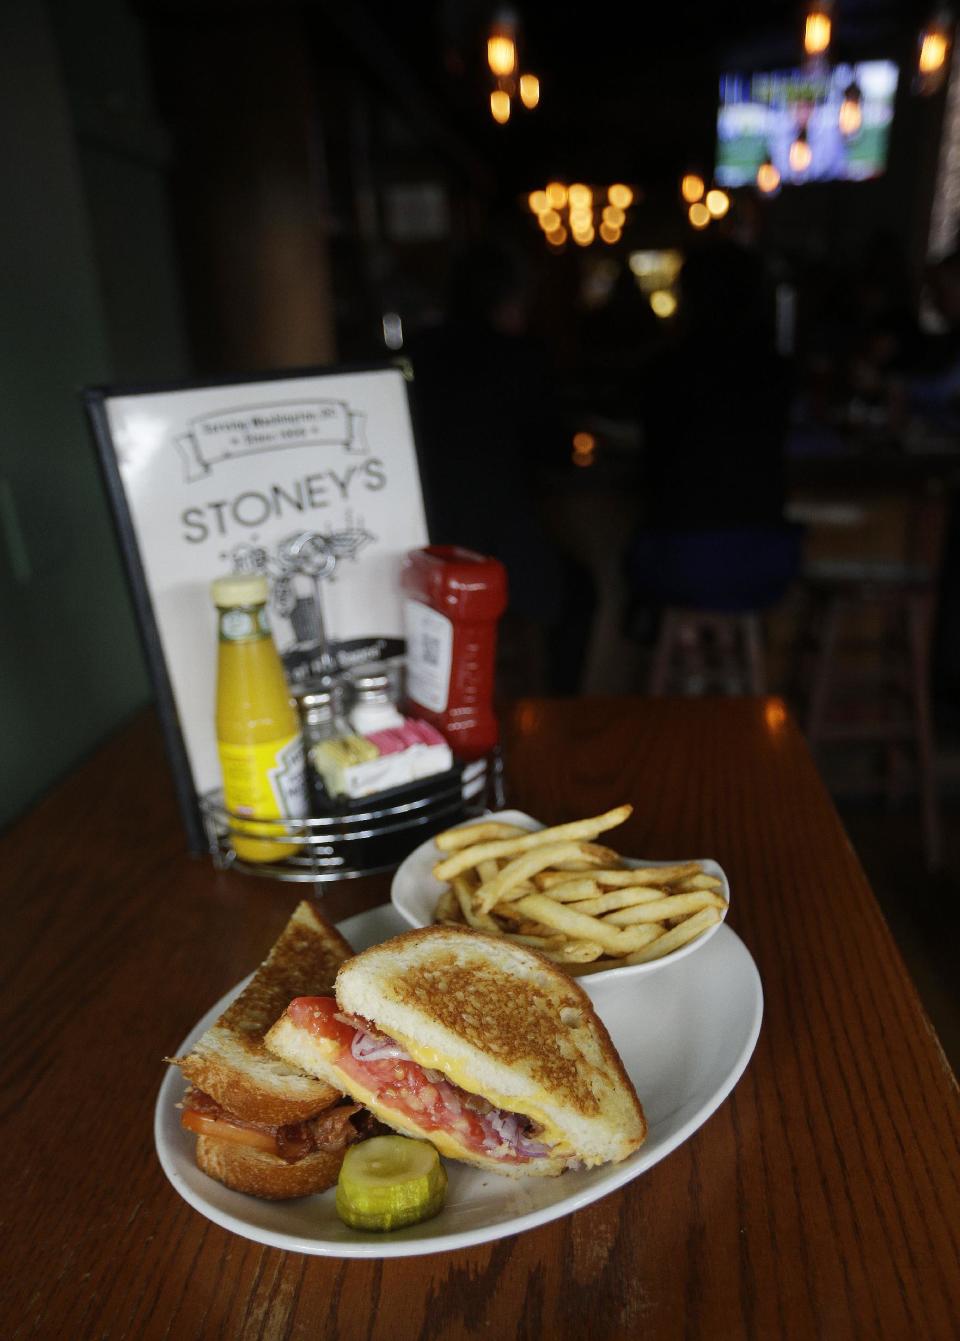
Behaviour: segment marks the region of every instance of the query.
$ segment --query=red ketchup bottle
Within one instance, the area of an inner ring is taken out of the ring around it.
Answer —
[[[456,546],[430,546],[410,552],[404,559],[401,582],[404,595],[407,648],[407,696],[412,714],[430,722],[445,736],[456,758],[467,761],[482,757],[496,745],[500,733],[492,705],[497,622],[505,608],[507,597],[506,571],[499,561]]]

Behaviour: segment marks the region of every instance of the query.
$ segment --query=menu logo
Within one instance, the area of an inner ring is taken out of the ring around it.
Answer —
[[[185,481],[189,483],[201,480],[210,475],[214,466],[226,460],[294,447],[337,446],[357,455],[367,452],[364,414],[353,410],[345,400],[318,399],[227,410],[198,417],[190,422],[188,431],[174,441],[183,463]]]

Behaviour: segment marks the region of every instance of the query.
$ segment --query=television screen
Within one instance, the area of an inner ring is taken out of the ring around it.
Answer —
[[[899,68],[890,61],[867,61],[856,64],[839,64],[819,71],[789,70],[748,75],[732,74],[721,75],[715,180],[722,185],[736,187],[754,183],[760,165],[769,160],[779,172],[784,185],[836,180],[859,181],[879,176],[885,169]]]

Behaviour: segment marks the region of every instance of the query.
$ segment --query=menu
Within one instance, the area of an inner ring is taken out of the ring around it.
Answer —
[[[216,623],[209,592],[212,579],[232,571],[265,573],[271,582],[270,622],[277,646],[289,665],[296,666],[298,649],[314,647],[322,633],[334,644],[359,639],[382,645],[404,633],[398,574],[403,553],[427,543],[427,529],[405,379],[399,367],[335,370],[251,381],[145,389],[97,389],[85,393],[175,767],[189,771],[183,794],[196,796],[219,785],[220,775],[213,725],[216,664]]]

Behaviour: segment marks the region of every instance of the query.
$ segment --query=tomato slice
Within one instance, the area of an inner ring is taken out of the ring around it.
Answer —
[[[475,1153],[498,1158],[508,1162],[524,1162],[530,1157],[514,1149],[507,1149],[494,1124],[500,1114],[482,1099],[465,1091],[445,1078],[431,1078],[419,1064],[408,1058],[361,1059],[354,1056],[351,1045],[358,1030],[337,1017],[337,1002],[331,997],[305,997],[291,1001],[286,1012],[293,1023],[334,1045],[329,1058],[346,1076],[373,1092],[378,1103],[411,1121],[422,1131],[444,1131],[454,1134],[461,1143]]]
[[[274,1154],[278,1154],[276,1138],[271,1133],[251,1127],[241,1127],[227,1121],[186,1109],[181,1114],[181,1126],[198,1135],[203,1135],[264,1151]]]

